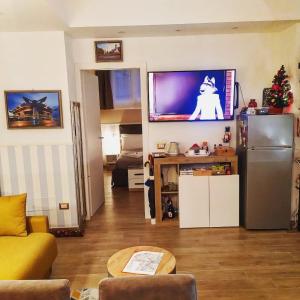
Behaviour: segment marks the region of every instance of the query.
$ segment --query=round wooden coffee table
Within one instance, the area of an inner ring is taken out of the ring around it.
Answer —
[[[107,263],[108,276],[111,277],[129,276],[136,275],[140,275],[138,274],[122,272],[131,257],[135,252],[144,251],[160,252],[164,253],[155,274],[176,274],[176,259],[172,253],[162,248],[150,246],[136,246],[124,249],[123,249],[113,254],[109,259]]]

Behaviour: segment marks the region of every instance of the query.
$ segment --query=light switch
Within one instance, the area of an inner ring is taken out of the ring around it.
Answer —
[[[69,208],[69,203],[59,203],[59,209],[62,210],[68,210]]]

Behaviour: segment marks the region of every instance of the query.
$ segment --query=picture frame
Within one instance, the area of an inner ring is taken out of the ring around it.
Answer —
[[[263,89],[262,102],[262,107],[269,107],[269,104],[267,102],[268,96],[270,92],[271,88],[265,88]]]
[[[42,128],[46,129],[55,128],[63,128],[63,116],[62,109],[61,90],[12,90],[10,91],[4,91],[5,95],[7,125],[7,129],[38,129]]]
[[[123,61],[123,54],[122,41],[120,40],[111,40],[109,41],[95,41],[95,55],[96,61],[97,63],[102,62],[116,62]]]

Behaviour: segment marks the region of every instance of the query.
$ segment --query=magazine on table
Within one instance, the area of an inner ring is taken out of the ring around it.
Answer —
[[[128,262],[123,270],[123,272],[130,273],[148,275],[153,275],[155,274],[157,269],[164,254],[164,253],[160,252],[144,251],[139,251],[135,253],[134,253]]]

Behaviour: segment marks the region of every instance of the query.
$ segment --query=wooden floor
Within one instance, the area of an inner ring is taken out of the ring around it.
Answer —
[[[143,210],[143,192],[129,192],[125,189],[111,191],[109,184],[111,179],[107,177],[105,182],[106,188],[106,203],[87,225],[85,236],[81,238],[62,238],[58,239],[59,254],[53,267],[52,278],[68,278],[73,288],[84,287],[96,287],[99,280],[107,277],[106,262],[113,253],[123,248],[135,245],[152,245],[166,248],[175,255],[177,262],[177,273],[193,273],[197,280],[198,293],[201,299],[300,299],[300,236],[299,232],[275,231],[247,231],[242,228],[179,229],[177,224],[170,222],[159,225],[152,225],[144,219]]]

